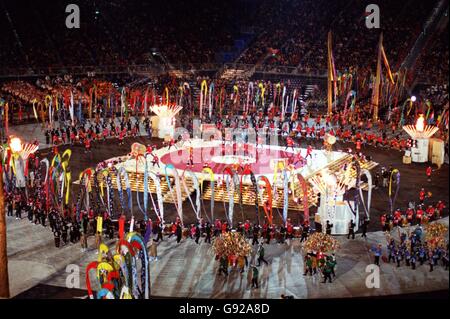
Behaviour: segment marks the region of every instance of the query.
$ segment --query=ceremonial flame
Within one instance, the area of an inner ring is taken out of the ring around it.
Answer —
[[[417,119],[415,127],[416,127],[416,131],[419,132],[423,132],[425,127],[425,120],[423,114],[420,114],[418,119]]]
[[[11,150],[13,153],[17,153],[21,152],[23,148],[22,143],[22,141],[17,137],[11,137],[9,145]]]
[[[149,108],[154,112],[154,113],[160,117],[167,118],[171,118],[175,117],[176,114],[181,111],[182,107],[181,106],[171,105],[154,105]]]

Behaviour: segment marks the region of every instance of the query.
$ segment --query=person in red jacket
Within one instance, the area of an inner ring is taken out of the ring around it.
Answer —
[[[435,213],[435,208],[431,205],[430,204],[426,210],[427,216],[428,214],[428,219],[430,220],[434,217]]]
[[[311,133],[311,129],[308,125],[306,128],[306,136],[309,137],[310,137]]]
[[[177,227],[177,225],[174,221],[174,223],[172,223],[170,230],[171,232],[168,238],[169,238],[175,235]]]
[[[376,140],[376,144],[377,148],[378,146],[382,146],[383,144],[383,140],[382,136],[378,136]]]
[[[222,226],[222,224],[220,220],[218,219],[216,219],[215,223],[214,236],[217,237],[220,233]]]
[[[416,212],[416,220],[418,223],[420,225],[422,221],[423,217],[423,212],[424,214],[422,207],[419,207]]]
[[[437,218],[441,218],[443,210],[447,207],[445,205],[440,199],[436,205],[436,216]]]
[[[394,217],[398,219],[399,220],[401,220],[401,214],[402,216],[401,211],[402,210],[398,209],[394,212]]]
[[[425,199],[426,193],[423,187],[419,193],[419,199],[421,204],[423,204]]]
[[[123,145],[123,143],[124,137],[126,133],[126,130],[125,129],[119,133],[119,145]]]
[[[406,215],[408,223],[412,224],[414,215],[414,210],[412,208],[408,208],[406,212]]]
[[[154,167],[155,165],[159,166],[157,167],[160,168],[159,161],[159,159],[157,155],[153,155],[152,163],[152,167]]]
[[[57,135],[54,135],[53,138],[53,144],[56,145],[57,145],[59,140]]]
[[[222,234],[226,233],[227,229],[227,222],[224,222],[223,224],[222,222],[221,229]]]
[[[312,159],[312,153],[313,149],[311,145],[308,145],[307,149],[307,153],[305,157],[305,161],[307,157],[308,158],[309,155]]]
[[[88,152],[90,152],[91,148],[91,143],[89,139],[87,137],[84,141],[85,146],[85,150],[86,154]]]
[[[244,229],[246,236],[246,237],[250,236],[250,226],[251,228],[250,222],[251,221],[247,220],[246,221],[244,224]]]
[[[356,149],[358,153],[361,149],[361,144],[362,144],[360,139],[359,138],[356,142]]]
[[[286,139],[286,146],[285,150],[287,151],[289,147],[290,148],[292,149],[293,152],[294,150],[294,142],[292,138],[288,136]]]
[[[387,219],[386,214],[383,214],[380,219],[383,232],[384,231],[386,231],[386,226],[387,228],[386,219]]]
[[[73,145],[75,141],[76,136],[74,131],[71,131],[70,134],[70,144]]]
[[[426,173],[428,182],[431,182],[431,178],[432,170],[431,166],[428,166],[426,170]]]

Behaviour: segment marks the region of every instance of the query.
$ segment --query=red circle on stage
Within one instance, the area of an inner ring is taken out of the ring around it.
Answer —
[[[232,147],[230,144],[224,148],[222,146],[210,147],[199,147],[193,148],[193,166],[189,165],[190,151],[186,148],[176,150],[174,149],[160,158],[161,162],[166,165],[171,164],[177,169],[182,170],[189,170],[196,173],[200,173],[206,164],[212,169],[215,174],[222,174],[225,168],[234,164],[221,162],[220,160],[234,158],[235,162],[239,161],[235,158],[241,158],[249,161],[249,164],[254,174],[261,174],[265,175],[274,173],[274,166],[271,167],[271,160],[293,158],[297,155],[292,152],[280,149],[256,148],[255,145],[248,145],[246,148],[244,145]],[[300,168],[301,164],[297,163],[294,168]],[[292,150],[290,147],[288,150]]]

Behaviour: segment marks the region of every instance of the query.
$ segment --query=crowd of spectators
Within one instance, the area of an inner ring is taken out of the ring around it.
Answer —
[[[298,71],[305,73],[327,69],[327,34],[330,29],[333,33],[333,49],[337,70],[347,70],[352,67],[371,68],[376,61],[376,49],[380,32],[384,33],[384,45],[392,67],[396,71],[408,52],[433,8],[439,0],[427,1],[412,0],[402,1],[384,1],[380,3],[381,29],[368,29],[364,21],[366,14],[365,10],[370,1],[342,0],[331,1],[319,0],[292,1],[288,0],[261,0],[253,10],[243,10],[245,1],[234,0],[212,5],[199,0],[184,2],[175,1],[149,2],[116,0],[105,2],[79,1],[81,20],[81,29],[67,29],[64,24],[66,16],[64,3],[50,1],[48,5],[38,5],[30,0],[23,0],[27,5],[27,10],[13,3],[5,3],[0,12],[0,28],[3,41],[0,45],[0,67],[4,70],[12,67],[55,67],[79,65],[146,65],[155,63],[185,64],[215,62],[215,56],[223,47],[231,46],[241,26],[251,26],[257,33],[255,39],[241,55],[237,62],[248,64],[262,63],[268,65],[297,67]],[[33,28],[29,28],[29,21],[33,21]],[[438,53],[440,48],[436,47],[434,51]]]
[[[272,16],[263,35],[253,43],[251,47],[241,56],[240,61],[244,63],[254,63],[263,62],[269,65],[283,65],[296,66],[302,73],[309,73],[312,69],[327,70],[327,34],[330,29],[333,34],[333,50],[336,66],[340,71],[357,66],[361,68],[374,66],[376,62],[376,52],[380,31],[384,34],[384,44],[388,57],[394,70],[398,69],[399,65],[405,57],[415,40],[433,7],[438,1],[387,1],[379,3],[381,15],[381,29],[367,29],[365,21],[365,8],[371,1],[350,1],[346,0],[328,1],[307,1],[302,2],[290,1],[279,1],[277,6],[273,6],[271,12]]]
[[[251,25],[258,35],[242,53],[237,62],[277,68],[292,66],[300,73],[325,72],[327,65],[327,34],[330,29],[333,35],[333,51],[336,68],[341,73],[350,72],[357,76],[358,100],[371,97],[370,76],[375,68],[377,45],[380,33],[383,32],[385,50],[393,72],[397,71],[401,63],[407,55],[438,0],[428,1],[409,0],[401,2],[395,1],[384,1],[379,4],[381,15],[381,29],[368,29],[364,21],[366,17],[365,9],[369,1],[343,0],[328,1],[324,0],[262,0],[251,10],[243,10],[243,0],[235,0],[213,5],[197,0],[182,2],[171,0],[156,3],[133,0],[117,0],[106,2],[79,1],[81,16],[81,29],[68,29],[65,25],[65,4],[57,1],[48,5],[38,5],[30,0],[22,0],[28,5],[26,10],[11,2],[3,3],[0,9],[0,32],[4,41],[0,41],[0,71],[7,72],[13,68],[58,67],[81,65],[115,66],[148,65],[161,63],[185,64],[213,62],[216,54],[221,47],[233,44],[234,35],[239,34],[239,26]],[[430,37],[412,72],[429,85],[420,94],[421,100],[430,100],[433,105],[445,106],[448,101],[448,24],[438,32]],[[93,79],[84,77],[75,80],[68,75],[64,78],[42,79],[32,85],[24,81],[10,81],[2,86],[1,94],[10,101],[20,101],[29,105],[35,99],[42,101],[46,94],[69,91],[73,86],[75,97],[93,86]],[[155,80],[161,90],[167,85],[172,92],[178,91],[179,82],[165,77]],[[215,78],[216,87],[226,86],[229,92],[236,83],[242,92],[246,91],[246,82],[230,81],[221,82]],[[325,90],[322,86],[316,95],[317,104],[322,105],[326,102]],[[107,78],[108,83],[129,82],[121,74],[119,80]],[[199,88],[202,78],[196,82],[194,78],[185,80]],[[148,81],[144,81],[141,86],[143,90]],[[29,21],[33,21],[33,28],[29,28]]]
[[[184,2],[171,0],[160,2],[152,2],[132,0],[128,1],[118,0],[105,2],[81,0],[76,3],[80,9],[80,29],[68,29],[65,24],[66,18],[65,3],[58,1],[51,1],[42,4],[29,0],[24,0],[19,3],[9,2],[0,7],[0,30],[2,40],[0,54],[1,68],[38,67],[55,67],[81,65],[114,65],[147,64],[157,61],[156,54],[161,55],[163,61],[170,63],[201,63],[214,61],[214,54],[224,46],[233,44],[234,35],[239,32],[241,20],[245,18],[245,12],[240,12],[239,0],[235,0],[212,4],[199,0]]]
[[[415,72],[419,77],[420,81],[430,84],[444,85],[448,83],[449,55],[449,30],[447,25],[440,33],[430,39],[418,59],[415,66]]]

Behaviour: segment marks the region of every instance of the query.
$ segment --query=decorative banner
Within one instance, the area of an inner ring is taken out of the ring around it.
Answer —
[[[118,222],[119,226],[118,228],[119,238],[121,241],[124,237],[125,229],[125,217],[123,214],[119,219]]]
[[[278,172],[279,170],[282,174],[285,169],[285,162],[282,160],[278,160],[276,164],[275,163],[274,171],[272,187],[273,192],[272,197],[275,200],[277,200],[278,195],[277,190],[277,184],[276,184],[278,176]]]
[[[359,187],[359,192],[363,206],[366,216],[367,220],[370,220],[370,209],[371,205],[372,189],[372,177],[370,172],[366,169],[362,169],[361,171],[361,175],[365,175],[368,181],[368,191],[367,206],[364,200],[362,189],[363,188]]]
[[[131,188],[129,180],[128,174],[125,168],[123,166],[118,169],[116,179],[116,183],[122,208],[124,211],[126,206],[125,203],[122,187],[122,177],[123,175],[123,180],[125,184],[126,189],[128,198],[128,209],[132,214],[132,197]]]
[[[129,287],[132,285],[130,278],[132,271],[130,268],[131,267],[131,263],[130,259],[134,258],[136,254],[135,250],[128,241],[124,239],[120,239],[116,246],[116,252],[121,255],[114,255],[114,260],[120,262],[119,265],[123,275],[124,281],[122,284],[127,288],[127,292],[131,295]]]
[[[428,99],[425,102],[426,107],[427,105],[427,111],[425,117],[426,120],[427,118],[427,121],[430,114],[430,110],[432,109],[432,105],[430,101]]]
[[[37,99],[36,98],[32,100],[32,104],[33,112],[34,116],[39,123],[39,121],[38,115],[35,105],[37,103]]]
[[[219,106],[220,116],[222,116],[223,112],[223,106],[226,99],[226,92],[224,87],[223,86],[220,88],[219,97]]]
[[[165,166],[165,173],[167,182],[170,190],[172,194],[172,198],[174,199],[174,203],[176,207],[179,216],[182,224],[183,224],[183,220],[182,201],[181,190],[180,179],[178,173],[178,172],[172,164],[169,164]],[[176,202],[175,198],[172,186],[170,182],[170,179],[167,171],[168,169],[172,169],[174,173],[175,184],[177,201]]]
[[[212,118],[213,99],[214,93],[214,84],[212,81],[209,87],[209,118]]]
[[[359,201],[357,195],[356,202],[360,201],[363,207],[367,220],[370,220],[370,212],[372,192],[372,177],[369,171],[365,169],[361,169],[360,165],[358,161],[357,160],[354,164],[357,172],[356,173],[356,179],[355,188],[357,189],[359,197]],[[365,202],[361,186],[361,175],[365,175],[367,179],[368,183],[368,194],[367,205],[366,202]],[[356,212],[352,210],[352,204],[351,206],[348,202],[350,208],[352,211],[355,216]],[[350,170],[347,170],[348,174],[350,174]]]
[[[389,81],[390,79],[391,84],[394,84],[394,81],[392,73],[388,62],[384,48],[382,41],[381,43],[381,54],[383,61],[385,67],[388,75]]]
[[[188,170],[184,171],[191,177],[195,191],[196,191],[196,205],[194,209],[197,219],[198,220],[200,220],[201,216],[201,197],[200,186],[199,181],[197,177],[192,171]],[[183,178],[183,184],[185,188],[186,193],[189,194],[190,193]],[[191,198],[188,194],[189,199]],[[193,205],[192,200],[191,203]]]
[[[83,99],[79,98],[78,103],[78,115],[77,113],[78,121],[81,123],[83,123],[83,119],[82,104],[82,100]]]
[[[85,203],[86,211],[90,211],[89,194],[91,191],[91,178],[93,170],[93,169],[89,168],[80,173],[79,179],[80,183],[80,191],[79,200],[77,203],[77,210],[76,208],[77,215],[76,217],[79,222],[80,220],[81,200],[82,200],[81,195],[84,188]],[[84,183],[84,187],[83,189],[83,185]]]
[[[243,188],[242,190],[243,184],[243,180],[244,176],[249,175],[254,189],[255,195],[255,211],[256,215],[255,216],[258,222],[259,211],[258,194],[258,187],[255,175],[251,169],[251,166],[247,164],[248,165],[245,165],[241,173],[240,188],[240,204],[242,207]]]
[[[53,101],[52,100],[52,96],[48,95],[45,98],[45,105],[48,111],[49,119],[49,123],[51,127],[53,124],[53,109],[52,105]]]
[[[74,124],[74,100],[73,93],[71,90],[70,102],[69,111],[72,124],[73,126]]]
[[[71,174],[70,170],[68,173],[67,169],[72,153],[71,149],[67,149],[63,154],[61,158],[61,168],[63,169],[63,173],[64,179],[63,179],[66,190],[65,191],[65,203],[67,206],[69,202],[70,186],[71,178]],[[62,187],[61,190],[61,194],[64,194],[64,187]]]
[[[89,263],[88,265],[85,272],[86,274],[86,287],[88,291],[88,294],[90,299],[94,299],[94,297],[93,292],[91,287],[90,272],[92,270],[97,270],[98,264],[100,264],[96,261]]]
[[[267,177],[260,175],[257,180],[258,185],[261,181],[265,183],[266,190],[268,198],[268,200],[264,201],[263,195],[263,191],[260,187],[259,189],[259,193],[261,198],[261,203],[263,203],[263,207],[264,209],[265,215],[270,226],[271,224],[272,226],[272,219],[273,221],[272,214],[272,192],[271,185]]]
[[[264,107],[265,103],[265,88],[263,84],[261,83],[259,83],[258,86],[260,90],[259,95],[260,93],[261,106]]]
[[[148,97],[149,85],[148,85],[145,92],[144,99],[144,116],[147,117],[148,115]]]
[[[285,103],[286,91],[286,86],[283,86],[281,100],[282,100],[281,105],[282,112],[281,117],[281,121],[284,121],[285,117],[285,115],[287,107],[287,103]]]
[[[107,191],[106,198],[107,196],[106,206],[109,216],[113,216],[114,211],[113,204],[114,203],[113,198],[113,194],[112,181],[109,169],[107,168],[105,169],[104,169],[100,172],[102,176],[103,177],[101,183],[100,181],[101,196],[104,196],[103,189],[103,184],[105,181],[106,185],[106,193]],[[104,198],[100,197],[100,198],[104,204],[103,199]]]
[[[390,176],[389,187],[389,191],[388,196],[389,194],[389,200],[391,213],[393,213],[394,209],[394,205],[396,201],[400,185],[400,173],[398,169],[394,169],[391,174]],[[396,176],[396,188],[395,193],[393,199],[392,196],[392,186],[394,175]]]
[[[352,90],[350,91],[349,91],[346,97],[345,101],[344,110],[344,114],[347,114],[347,107],[349,99],[352,98],[352,101],[350,106],[350,110],[353,112],[356,101],[356,92]]]
[[[409,116],[409,114],[412,108],[413,104],[412,100],[410,98],[406,99],[401,108],[401,111],[400,116],[401,114],[399,126],[403,126],[405,122],[404,115],[404,110],[407,103],[409,102],[410,105],[408,110],[407,112],[407,116]]]
[[[289,195],[289,182],[288,169],[285,168],[283,171],[283,191],[284,195],[283,202],[283,222],[285,226],[287,222],[288,209],[289,203],[289,201],[288,203]]]
[[[235,174],[232,169],[228,165],[223,171],[224,179],[226,183],[227,192],[229,197],[229,206],[228,213],[227,215],[226,210],[225,208],[225,213],[226,213],[231,226],[233,225],[234,205],[234,201],[235,185],[234,180]],[[231,186],[230,188],[230,182],[229,180],[231,176]],[[225,207],[225,203],[224,201],[224,205]]]
[[[327,43],[328,61],[328,88],[327,92],[328,92],[327,106],[328,112],[327,110],[327,115],[330,116],[332,115],[333,95],[333,82],[334,82],[336,87],[336,71],[333,54],[332,47],[332,34],[330,30],[328,33]],[[335,86],[335,92],[336,94],[336,88]]]
[[[203,80],[201,84],[200,98],[199,109],[199,115],[201,119],[202,117],[202,115],[203,105],[206,104],[207,100],[208,89],[206,80]]]
[[[124,114],[127,115],[128,111],[127,111],[126,96],[126,91],[125,87],[122,87],[121,94],[121,116],[122,118]]]
[[[155,185],[156,189],[158,204],[158,210],[156,207],[155,203],[154,203],[152,195],[150,195],[154,208],[155,212],[162,223],[164,223],[164,213],[163,198],[161,189],[160,180],[158,176],[152,172],[149,172],[148,175],[153,181]]]
[[[49,162],[47,158],[44,159],[40,161],[42,162],[39,163],[44,163],[46,167],[44,183],[45,191],[44,189],[45,194],[46,204],[46,209],[48,212],[50,207],[49,196],[49,183],[48,179],[49,171]]]
[[[163,101],[163,104],[168,105],[170,104],[169,91],[168,87],[165,87],[164,91],[165,93],[165,104]]]
[[[302,188],[303,196],[302,205],[303,203],[304,215],[304,221],[310,222],[309,221],[309,211],[308,192],[308,188],[307,183],[303,176],[299,173],[298,172],[297,177]]]
[[[184,173],[187,171],[184,171],[180,178],[182,184],[188,199],[194,212],[195,213],[198,220],[199,220],[199,216],[197,212],[198,211],[192,200],[190,196],[190,192],[188,187],[186,183],[186,178],[184,175]]]
[[[127,239],[132,246],[139,250],[139,253],[141,256],[142,267],[141,268],[144,275],[145,276],[141,276],[141,288],[143,285],[144,291],[144,298],[149,300],[150,295],[150,291],[149,287],[150,283],[149,270],[149,260],[146,247],[143,240],[141,236],[135,233],[130,233],[127,235]],[[137,276],[136,279],[137,282]]]
[[[274,170],[273,184],[273,188],[274,192],[273,195],[275,198],[276,186],[275,188],[278,175],[278,171],[282,173],[285,169],[285,163],[283,160],[279,160],[275,165]]]
[[[207,173],[210,175],[211,191],[210,207],[211,211],[211,218],[210,222],[214,221],[214,192],[215,188],[214,173],[211,168],[207,167],[206,167],[202,169],[202,174]],[[203,177],[200,182],[201,186],[201,191],[203,195]],[[206,215],[208,218],[209,219],[208,215]]]
[[[147,222],[148,218],[147,212],[148,196],[148,187],[149,189],[148,180],[148,165],[147,156],[149,154],[144,155],[144,163],[145,161],[144,174],[143,186],[144,196],[144,202],[143,204],[144,208],[141,207],[139,195],[139,190],[136,191],[136,194],[138,206],[144,216],[144,221]],[[136,168],[136,173],[137,171],[137,166]],[[138,161],[136,158],[136,162]]]
[[[297,89],[294,89],[293,94],[292,101],[293,107],[292,105],[292,110],[291,121],[294,121],[297,117],[297,107],[298,97],[298,93]]]
[[[93,99],[96,106],[97,98],[97,88],[95,84],[94,85],[91,89],[90,87],[89,94],[90,98],[89,99],[89,111],[88,109],[89,118],[92,118],[92,109]]]
[[[239,89],[237,85],[234,85],[233,88],[233,95],[232,93],[231,98],[233,102],[233,107],[236,106],[239,101]]]
[[[244,113],[248,113],[250,105],[250,101],[253,96],[254,92],[254,84],[253,82],[249,82],[248,87],[247,94],[246,103],[244,111]]]
[[[101,216],[97,216],[96,218],[97,222],[97,230],[96,228],[97,233],[102,233],[103,229],[103,218]]]

